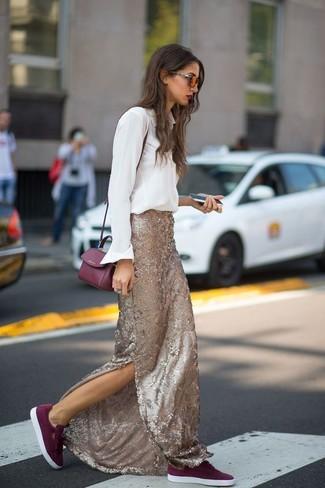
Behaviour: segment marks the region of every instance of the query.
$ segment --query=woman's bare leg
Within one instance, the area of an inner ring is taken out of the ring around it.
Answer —
[[[77,388],[64,398],[53,406],[49,414],[49,419],[52,425],[67,425],[72,418],[83,410],[104,399],[120,390],[128,384],[134,377],[134,367],[133,363],[129,363],[124,367],[101,375],[91,380]]]

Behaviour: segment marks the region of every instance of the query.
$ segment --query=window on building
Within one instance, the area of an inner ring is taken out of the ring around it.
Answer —
[[[181,0],[147,0],[147,15],[145,43],[145,64],[146,66],[151,56],[155,50],[163,45],[180,41],[180,6]]]
[[[270,0],[265,0],[255,1],[250,1],[248,53],[247,58],[246,93],[246,104],[248,108],[260,108],[273,109],[275,104],[275,89],[274,85],[275,77],[277,37],[277,29],[278,5],[276,1]]]
[[[12,87],[19,88],[27,88],[30,90],[46,92],[57,91],[60,89],[60,67],[59,44],[59,28],[60,0],[10,0],[10,83]]]

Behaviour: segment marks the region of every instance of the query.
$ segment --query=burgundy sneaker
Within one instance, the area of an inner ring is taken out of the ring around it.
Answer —
[[[55,469],[61,469],[63,466],[63,434],[64,426],[60,425],[53,427],[49,420],[49,412],[52,408],[52,404],[44,404],[31,408],[30,415],[31,419],[42,454],[50,466]]]
[[[181,483],[190,483],[206,485],[211,486],[231,486],[235,483],[235,479],[232,475],[222,472],[212,466],[208,461],[205,461],[198,466],[193,468],[187,467],[182,468],[184,469],[178,469],[173,466],[169,464],[168,467],[168,474],[167,476],[169,481]]]

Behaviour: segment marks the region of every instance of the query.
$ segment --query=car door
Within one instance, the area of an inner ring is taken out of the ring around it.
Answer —
[[[292,251],[293,255],[297,257],[315,253],[323,249],[324,243],[324,236],[325,194],[325,190],[321,186],[316,174],[313,170],[311,164],[300,162],[284,162],[280,164],[280,170],[283,177],[287,192],[287,202],[293,209],[292,216],[292,220],[295,224],[292,233],[293,242]]]
[[[294,244],[294,240],[293,236],[295,224],[292,218],[295,211],[294,202],[287,198],[286,190],[281,171],[276,163],[265,168],[253,178],[248,187],[239,204],[239,213],[238,217],[241,221],[241,227],[245,243],[245,267],[257,266],[283,260],[291,255]],[[274,192],[274,197],[265,200],[255,201],[251,201],[248,195],[249,189],[256,184],[262,184],[271,187]]]

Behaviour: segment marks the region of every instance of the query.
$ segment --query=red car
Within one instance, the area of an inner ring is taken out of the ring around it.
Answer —
[[[1,289],[14,283],[19,279],[23,270],[26,257],[26,249],[23,243],[21,222],[17,210],[13,207],[0,202],[0,289]]]

